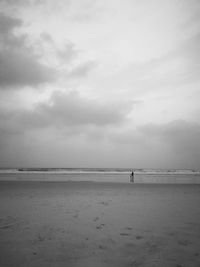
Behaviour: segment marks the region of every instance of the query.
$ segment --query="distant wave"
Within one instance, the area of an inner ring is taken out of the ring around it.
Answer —
[[[46,174],[44,173],[53,174],[57,174],[76,173],[74,174],[83,173],[106,173],[111,174],[124,173],[128,173],[133,170],[136,173],[140,174],[144,173],[145,174],[154,175],[158,174],[160,175],[164,175],[169,174],[167,175],[174,174],[200,174],[200,170],[179,169],[149,169],[123,168],[0,168],[0,173],[22,174],[35,173],[41,173]]]

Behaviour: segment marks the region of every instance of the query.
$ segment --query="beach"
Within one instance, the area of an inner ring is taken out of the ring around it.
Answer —
[[[200,267],[200,211],[199,207],[200,199],[200,184],[137,184],[110,182],[72,181],[0,181],[0,267],[7,267],[66,267],[70,267],[139,266],[151,267],[155,266],[176,267]]]

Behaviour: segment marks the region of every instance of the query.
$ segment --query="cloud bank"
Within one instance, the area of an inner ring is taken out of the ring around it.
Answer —
[[[4,123],[8,122],[7,124],[11,131],[12,127],[15,131],[17,126],[19,131],[32,130],[39,128],[52,127],[62,127],[59,129],[87,126],[102,127],[110,125],[118,125],[123,123],[127,120],[127,116],[130,111],[132,107],[132,102],[121,103],[115,103],[103,102],[97,99],[89,99],[82,97],[76,92],[67,93],[63,92],[55,92],[47,103],[42,103],[35,105],[34,109],[28,110],[21,110],[10,112],[2,112],[1,118]]]
[[[22,25],[22,21],[20,19],[12,18],[1,13],[0,14],[0,44],[1,42],[0,51],[0,89],[11,88],[18,88],[22,86],[36,86],[43,83],[47,82],[51,82],[55,80],[56,75],[56,71],[52,68],[41,63],[39,58],[35,54],[33,49],[28,44],[27,35],[17,35],[13,32]]]
[[[79,0],[75,1],[26,0],[0,0],[0,166],[67,166],[138,167],[199,168],[200,164],[200,128],[199,123],[200,71],[199,67],[200,63],[200,6],[198,1],[161,1],[157,0],[147,1],[122,1],[118,0],[104,1]]]

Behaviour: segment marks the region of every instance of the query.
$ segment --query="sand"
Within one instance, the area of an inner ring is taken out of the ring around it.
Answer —
[[[0,267],[11,267],[68,267],[141,266],[189,267],[200,266],[200,185],[134,184],[110,183],[80,182],[0,182]]]

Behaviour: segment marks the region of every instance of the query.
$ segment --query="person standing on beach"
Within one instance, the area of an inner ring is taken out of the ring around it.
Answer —
[[[132,171],[130,175],[130,182],[133,182],[134,184],[134,172]]]

